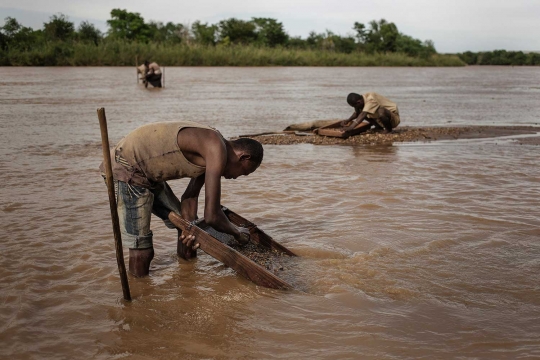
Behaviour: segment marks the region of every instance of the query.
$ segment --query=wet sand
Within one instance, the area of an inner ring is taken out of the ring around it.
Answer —
[[[203,226],[202,229],[215,238],[226,245],[237,251],[265,269],[270,271],[279,277],[280,272],[284,270],[283,262],[290,258],[290,256],[280,251],[252,242],[245,244],[240,244],[230,235],[217,231],[209,226]]]
[[[274,250],[255,243],[249,243],[243,246],[236,243],[228,245],[257,264],[279,276],[280,272],[284,270],[283,262],[284,258],[289,260],[290,256],[280,251]]]
[[[249,136],[266,145],[284,145],[301,144],[305,143],[319,145],[390,145],[396,142],[427,142],[439,140],[469,139],[492,138],[522,135],[531,135],[538,134],[538,136],[533,136],[518,140],[521,143],[532,145],[540,145],[540,128],[531,126],[477,126],[455,127],[420,127],[404,126],[396,129],[391,133],[387,133],[370,130],[364,133],[344,139],[333,137],[321,136],[309,133],[291,134],[282,134],[255,136]]]

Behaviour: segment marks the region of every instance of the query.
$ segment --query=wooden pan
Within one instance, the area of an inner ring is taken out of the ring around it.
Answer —
[[[255,224],[227,208],[222,205],[222,209],[225,214],[234,225],[244,227],[249,229],[250,233],[250,240],[256,243],[260,244],[265,247],[282,252],[290,256],[297,256],[296,254],[282,245],[277,242],[263,231],[258,228]]]
[[[179,215],[173,212],[169,213],[169,219],[175,226],[183,231],[187,235],[194,235],[197,241],[200,245],[200,249],[224,264],[233,269],[242,276],[258,285],[275,289],[292,289],[292,286],[239,252],[223,243],[202,229],[208,226],[204,223],[204,219],[199,219],[195,222],[190,223]],[[272,249],[280,251],[292,256],[297,256],[294,253],[275,241],[261,230],[254,224],[228,209],[224,208],[224,212],[235,225],[247,227],[250,231],[251,238],[250,240]]]
[[[350,130],[344,132],[340,130],[342,125],[340,125],[341,121],[336,121],[338,122],[320,128],[315,131],[318,135],[332,137],[347,138],[359,134],[368,130],[371,128],[371,124],[366,121],[359,123],[354,129]]]

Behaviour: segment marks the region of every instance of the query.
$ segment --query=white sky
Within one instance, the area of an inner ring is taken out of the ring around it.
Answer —
[[[0,0],[0,25],[8,15],[17,18],[23,25],[40,28],[50,15],[60,12],[66,14],[76,23],[86,19],[105,31],[112,7],[140,13],[147,20],[181,23],[191,23],[197,20],[213,23],[226,18],[233,17],[247,20],[253,17],[272,17],[283,23],[289,35],[306,37],[310,31],[322,32],[328,29],[343,35],[351,32],[355,21],[367,23],[372,20],[384,18],[395,23],[401,32],[422,40],[431,39],[440,53],[452,52],[492,50],[497,49],[535,51],[540,51],[540,0],[410,0],[406,1],[388,0],[238,0],[200,0],[196,1],[176,0],[155,0],[149,1],[131,0]]]

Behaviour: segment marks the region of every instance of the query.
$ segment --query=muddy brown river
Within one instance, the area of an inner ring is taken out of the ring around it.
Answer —
[[[345,100],[348,92],[377,91],[398,103],[402,125],[429,126],[491,125],[538,125],[540,121],[540,68],[497,67],[433,68],[166,68],[166,89],[146,89],[137,85],[134,68],[0,68],[0,298],[0,359],[526,359],[540,358],[540,266],[539,145],[507,138],[449,141],[370,146],[265,145],[265,158],[260,169],[248,177],[223,181],[223,204],[258,224],[262,229],[302,257],[286,264],[284,274],[296,291],[269,290],[252,284],[201,251],[197,260],[186,262],[176,256],[176,234],[153,217],[155,256],[150,277],[140,279],[129,277],[133,301],[124,303],[115,258],[107,192],[97,170],[102,154],[96,108],[106,107],[112,144],[134,128],[152,121],[192,120],[215,126],[226,136],[279,130],[292,123],[321,119],[347,118],[352,112]],[[188,183],[186,179],[169,182],[179,196]]]

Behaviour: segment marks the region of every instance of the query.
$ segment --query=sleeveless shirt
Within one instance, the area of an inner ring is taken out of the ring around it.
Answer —
[[[217,131],[210,127],[190,121],[179,121],[177,122],[159,122],[147,124],[132,131],[117,144],[111,151],[111,160],[114,179],[133,185],[152,188],[155,183],[170,180],[188,177],[195,178],[205,173],[205,168],[189,162],[185,157],[178,144],[177,135],[184,128],[202,128]],[[104,172],[103,162],[99,168]]]

